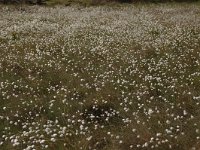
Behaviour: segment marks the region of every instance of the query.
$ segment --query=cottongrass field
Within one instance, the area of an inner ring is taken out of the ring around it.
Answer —
[[[0,6],[0,150],[38,150],[42,149],[55,150],[123,150],[133,149],[180,150],[200,150],[200,5],[195,4],[127,5],[123,5],[110,7],[106,6],[84,7],[76,6],[64,7],[60,6],[50,7],[28,6],[17,7],[11,6]]]

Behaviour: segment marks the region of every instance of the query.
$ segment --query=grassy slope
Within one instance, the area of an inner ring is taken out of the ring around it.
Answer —
[[[0,142],[2,141],[1,149],[20,149],[33,146],[36,150],[44,148],[51,149],[111,149],[116,150],[131,149],[175,149],[186,150],[194,147],[199,149],[200,128],[199,116],[200,84],[200,20],[199,16],[200,10],[199,6],[193,4],[187,5],[175,5],[123,6],[112,8],[106,6],[90,8],[74,7],[65,8],[61,7],[52,8],[32,7],[18,8],[1,6],[0,38],[0,84],[0,120]]]

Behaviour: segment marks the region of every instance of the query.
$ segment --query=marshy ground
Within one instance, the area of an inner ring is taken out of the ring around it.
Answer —
[[[16,7],[12,6],[0,6],[0,149],[5,150],[38,150],[42,149],[69,150],[126,150],[130,149],[191,150],[200,150],[200,4],[187,4],[131,5],[122,5],[114,7],[103,6],[87,7],[72,6],[68,7],[57,6],[53,7],[29,6]]]

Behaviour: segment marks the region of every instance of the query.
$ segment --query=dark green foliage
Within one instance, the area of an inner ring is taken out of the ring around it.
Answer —
[[[7,4],[23,4],[21,3],[28,4],[36,4],[40,5],[45,3],[47,1],[45,0],[0,0],[0,3]]]
[[[112,2],[125,3],[157,3],[174,2],[196,2],[200,0],[0,0],[0,3],[7,4],[35,4],[39,5],[48,4],[54,4],[52,5],[59,4],[63,4],[67,6],[71,4],[80,4],[93,5],[104,4]]]

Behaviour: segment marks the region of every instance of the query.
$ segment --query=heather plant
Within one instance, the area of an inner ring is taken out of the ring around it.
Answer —
[[[0,13],[0,145],[0,149],[4,150],[21,149],[27,150],[40,149],[58,149],[83,150],[94,149],[98,150],[105,149],[113,150],[144,149],[156,149],[165,150],[169,149],[184,150],[200,148],[200,16],[200,9],[198,4],[186,4],[174,5],[162,4],[160,5],[121,5],[117,7],[100,6],[83,8],[79,6],[67,7],[58,6],[52,7],[27,6],[22,9],[10,6],[0,6]]]

